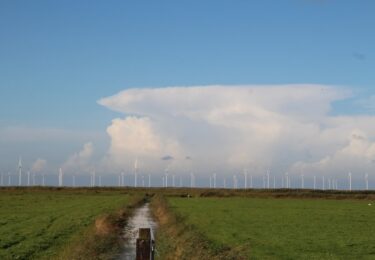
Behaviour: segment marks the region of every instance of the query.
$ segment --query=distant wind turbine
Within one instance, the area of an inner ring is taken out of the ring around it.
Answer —
[[[18,167],[19,173],[19,184],[17,185],[21,186],[22,184],[22,159],[20,156],[19,161]]]
[[[134,187],[137,187],[137,181],[138,167],[138,159],[136,159],[134,165],[134,177],[135,175],[134,182]]]
[[[59,170],[58,183],[59,187],[63,186],[63,175],[62,168],[59,168]]]

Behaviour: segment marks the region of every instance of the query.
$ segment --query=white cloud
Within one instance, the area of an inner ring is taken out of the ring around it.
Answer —
[[[32,165],[31,171],[35,173],[40,172],[42,172],[45,168],[47,164],[47,161],[44,159],[38,158]]]
[[[111,144],[107,158],[112,164],[128,168],[136,157],[147,167],[160,171],[163,164],[159,158],[167,154],[175,158],[172,162],[176,169],[185,169],[189,163],[196,170],[208,172],[219,171],[231,173],[245,167],[255,167],[264,174],[264,169],[269,167],[281,172],[294,164],[293,170],[300,161],[307,164],[320,161],[329,156],[337,153],[350,143],[349,138],[355,130],[367,135],[367,147],[372,147],[375,136],[375,117],[347,117],[330,115],[333,102],[350,97],[351,93],[348,89],[319,85],[284,85],[280,86],[211,86],[177,87],[146,89],[131,89],[123,91],[111,97],[101,99],[98,103],[110,109],[123,113],[126,118],[113,120],[107,131],[111,139]],[[333,175],[340,171],[340,166],[331,168],[319,168],[320,172],[328,169]],[[194,160],[185,160],[185,156],[191,156]]]
[[[82,150],[70,156],[66,162],[62,165],[62,168],[66,171],[86,172],[89,171],[93,164],[92,164],[91,160],[94,150],[93,144],[91,142],[87,142],[89,143],[84,144]]]

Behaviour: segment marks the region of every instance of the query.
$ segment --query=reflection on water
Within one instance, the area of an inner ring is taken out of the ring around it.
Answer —
[[[125,245],[122,253],[120,257],[121,260],[134,260],[136,257],[136,240],[138,236],[138,232],[139,228],[151,228],[154,232],[156,227],[156,222],[152,218],[150,212],[149,204],[147,203],[134,211],[134,216],[130,217],[126,226],[124,230]]]

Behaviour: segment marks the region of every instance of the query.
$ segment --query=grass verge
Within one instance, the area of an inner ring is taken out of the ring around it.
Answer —
[[[63,260],[68,259],[76,260],[107,259],[115,259],[118,255],[122,247],[123,239],[121,238],[121,234],[128,218],[132,214],[133,210],[145,201],[145,197],[140,195],[134,195],[131,199],[127,206],[115,212],[99,216],[92,225],[75,236],[61,251],[55,259]]]
[[[233,259],[241,260],[246,258],[241,247],[235,248],[231,248],[223,246],[217,246],[209,241],[208,239],[193,226],[186,224],[182,216],[175,213],[171,210],[167,202],[161,195],[154,197],[151,203],[152,212],[159,224],[156,236],[156,259],[177,259],[181,260],[186,259],[208,259],[219,260],[224,259],[228,260]]]

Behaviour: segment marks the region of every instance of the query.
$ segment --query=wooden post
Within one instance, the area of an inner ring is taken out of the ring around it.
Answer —
[[[152,238],[151,229],[149,228],[140,228],[139,230],[139,234],[138,238],[136,242],[136,260],[148,260],[153,259],[153,242]]]

